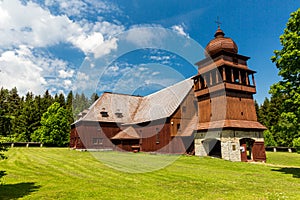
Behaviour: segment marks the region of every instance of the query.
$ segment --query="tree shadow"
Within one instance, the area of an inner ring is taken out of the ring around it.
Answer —
[[[26,196],[33,192],[37,191],[40,187],[41,186],[36,186],[35,183],[31,182],[27,182],[23,183],[11,184],[6,184],[0,185],[0,199],[3,200],[7,200],[18,199]]]
[[[6,172],[4,171],[0,171],[0,181],[1,183],[1,178],[6,175]]]
[[[281,173],[288,174],[292,174],[294,178],[300,178],[300,168],[286,167],[284,168],[272,169],[272,171],[283,172]]]

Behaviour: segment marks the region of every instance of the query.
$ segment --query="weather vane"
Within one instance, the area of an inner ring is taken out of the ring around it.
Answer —
[[[217,20],[215,22],[218,26],[219,29],[221,24],[222,24],[219,19],[219,16],[217,16]]]

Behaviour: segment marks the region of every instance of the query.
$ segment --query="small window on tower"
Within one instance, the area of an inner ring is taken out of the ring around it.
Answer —
[[[177,131],[180,132],[181,131],[180,127],[180,123],[178,123],[177,126]]]
[[[232,146],[232,150],[235,151],[236,149],[236,145],[234,143]]]
[[[238,64],[238,60],[237,57],[233,57],[233,62],[234,64]]]
[[[185,113],[186,111],[186,106],[183,106],[182,108],[182,112]]]

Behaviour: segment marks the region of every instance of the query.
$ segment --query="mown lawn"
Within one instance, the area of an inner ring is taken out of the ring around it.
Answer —
[[[0,178],[2,173],[0,189],[0,199],[119,199],[300,199],[300,155],[288,153],[268,153],[268,163],[273,165],[242,163],[235,163],[218,159],[206,158],[201,158],[193,156],[182,156],[172,164],[162,169],[153,172],[143,173],[127,173],[113,169],[100,162],[90,152],[79,152],[67,149],[51,148],[12,148],[7,153],[8,159],[0,162]],[[155,156],[163,160],[169,157],[158,155],[131,154],[129,159],[134,164],[134,158],[140,159],[140,157]],[[103,154],[113,157],[115,153],[107,152]]]

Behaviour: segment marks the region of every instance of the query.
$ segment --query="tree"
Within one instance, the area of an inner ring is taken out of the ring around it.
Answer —
[[[0,136],[5,137],[9,136],[10,135],[11,127],[11,120],[12,118],[9,112],[9,104],[8,102],[9,92],[7,89],[1,88],[0,93],[0,127],[1,133],[0,131]]]
[[[274,98],[283,98],[282,106],[281,104],[280,109],[280,115],[276,129],[279,135],[284,136],[280,142],[282,144],[286,146],[291,146],[294,139],[300,137],[300,9],[292,13],[290,18],[287,23],[284,33],[280,36],[280,41],[282,46],[282,50],[275,50],[274,53],[275,54],[271,59],[276,65],[279,70],[279,74],[283,80],[271,86],[270,92]]]
[[[90,98],[90,103],[88,104],[92,105],[99,97],[97,93],[93,93]]]
[[[27,142],[31,141],[31,134],[37,129],[39,125],[39,121],[41,120],[39,109],[36,105],[34,95],[30,92],[29,91],[26,95],[25,100],[20,111],[20,113],[16,118],[16,127],[17,127],[14,134],[15,141]]]
[[[73,95],[72,91],[70,91],[67,96],[66,103],[66,109],[68,113],[68,118],[69,124],[72,124],[74,122],[73,111]]]
[[[70,127],[68,121],[68,117],[66,109],[60,106],[61,105],[57,102],[56,102],[51,105],[43,115],[41,119],[41,126],[36,130],[32,136],[32,141],[42,142],[47,145],[52,146],[66,146],[69,142],[69,135]]]
[[[9,91],[8,102],[8,110],[10,115],[11,121],[11,128],[10,137],[14,137],[15,133],[19,132],[19,130],[21,127],[22,122],[19,119],[20,113],[24,102],[24,98],[22,98],[19,96],[16,86]]]
[[[41,113],[43,113],[47,111],[47,110],[53,102],[53,98],[47,89],[46,91],[41,99],[41,109],[40,107],[41,111],[40,109]]]
[[[5,151],[7,151],[7,148],[5,146],[4,147],[0,141],[0,160],[4,159],[7,157],[2,153]],[[1,177],[0,176],[0,178],[1,178]]]

